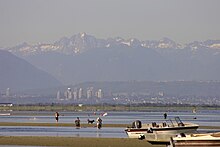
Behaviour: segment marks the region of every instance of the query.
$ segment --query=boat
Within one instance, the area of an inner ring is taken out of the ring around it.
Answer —
[[[216,132],[218,133],[213,133],[197,134],[192,134],[184,135],[186,134],[179,135],[175,137],[171,137],[170,146],[171,147],[192,147],[209,146],[218,146],[220,147],[220,132]]]
[[[171,119],[164,120],[164,122],[159,124],[155,123],[157,122],[153,122],[150,124],[141,124],[141,121],[138,121],[138,120],[132,123],[132,127],[130,128],[126,128],[125,131],[127,134],[129,138],[134,138],[145,139],[149,142],[153,144],[157,143],[161,144],[162,143],[169,143],[170,139],[170,137],[174,137],[176,134],[185,133],[195,133],[195,132],[199,126],[199,125],[192,123],[183,123],[180,119],[179,117],[175,117],[173,120]]]
[[[0,116],[10,116],[12,114],[8,113],[0,113]]]

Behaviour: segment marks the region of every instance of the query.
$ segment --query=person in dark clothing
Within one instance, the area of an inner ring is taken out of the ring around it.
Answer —
[[[77,119],[76,118],[75,123],[76,127],[80,127],[80,120],[78,116]]]
[[[167,117],[167,113],[164,113],[164,119],[168,118]]]

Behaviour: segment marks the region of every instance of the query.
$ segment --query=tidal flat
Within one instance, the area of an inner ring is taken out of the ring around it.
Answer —
[[[58,147],[65,146],[70,146],[89,147],[124,147],[122,146],[131,147],[157,147],[166,147],[163,145],[153,145],[149,144],[146,140],[142,140],[126,138],[88,138],[68,137],[53,137],[25,136],[1,136],[0,139],[0,144],[3,145],[18,145],[23,146],[21,145],[30,146],[54,146]]]
[[[183,108],[173,108],[163,107],[157,108],[145,107],[144,111],[140,111],[139,112],[140,108],[134,111],[126,111],[124,108],[120,111],[107,111],[111,108],[100,109],[96,107],[92,108],[85,107],[85,111],[78,111],[83,108],[81,106],[78,110],[73,107],[69,107],[74,111],[69,111],[63,110],[64,108],[51,107],[47,108],[42,107],[35,109],[31,109],[34,107],[20,107],[19,109],[15,109],[11,107],[11,111],[2,111],[3,114],[9,113],[11,115],[5,115],[1,116],[0,126],[2,126],[4,132],[4,127],[11,130],[10,134],[3,135],[3,132],[0,138],[0,145],[31,146],[64,146],[103,147],[107,146],[115,147],[128,146],[126,147],[138,146],[153,147],[145,140],[132,139],[124,137],[120,138],[113,136],[106,138],[102,136],[101,137],[81,136],[77,137],[72,135],[73,136],[58,136],[57,133],[51,132],[57,136],[43,136],[36,134],[39,133],[45,134],[43,132],[34,132],[34,135],[22,136],[21,134],[15,135],[12,127],[15,126],[20,130],[23,128],[27,129],[31,128],[40,127],[40,129],[44,129],[44,127],[52,128],[56,128],[55,131],[58,127],[60,128],[64,127],[64,130],[71,129],[76,130],[74,121],[76,117],[80,117],[82,124],[81,122],[82,131],[89,129],[93,131],[96,131],[95,124],[87,124],[87,119],[94,119],[104,112],[108,112],[107,116],[103,117],[103,128],[107,129],[115,128],[119,129],[120,127],[122,134],[125,127],[129,127],[132,121],[137,119],[142,120],[146,123],[150,123],[156,120],[163,121],[163,113],[168,112],[169,117],[180,116],[183,121],[188,121],[196,123],[200,125],[199,129],[204,129],[201,131],[216,131],[220,130],[219,122],[219,109],[213,108],[209,108],[205,109],[201,108],[197,108],[197,113],[191,113],[192,107],[184,110]],[[59,111],[60,115],[60,119],[58,123],[55,123],[54,114],[55,110],[62,110],[64,111]],[[72,133],[71,130],[67,131]],[[152,145],[156,147],[158,146]]]

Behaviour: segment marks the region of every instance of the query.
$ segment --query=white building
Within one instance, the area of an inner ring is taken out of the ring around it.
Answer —
[[[7,88],[6,91],[6,97],[10,97],[10,88]]]
[[[102,89],[99,89],[97,92],[97,98],[103,98],[103,93]]]
[[[87,99],[88,99],[92,98],[93,94],[93,87],[91,87],[87,89]]]
[[[57,98],[58,100],[62,97],[60,97],[61,95],[60,91],[57,91]]]
[[[65,91],[64,95],[67,100],[70,99],[72,99],[72,92],[71,88],[68,88],[67,91]]]
[[[74,88],[73,95],[74,100],[77,100],[78,98],[78,89],[76,88]]]
[[[80,100],[83,96],[83,89],[81,88],[80,87],[78,93],[78,97]]]

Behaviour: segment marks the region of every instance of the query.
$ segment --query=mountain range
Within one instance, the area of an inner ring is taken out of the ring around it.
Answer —
[[[23,43],[17,46],[8,48],[4,48],[4,50],[8,50],[17,56],[26,60],[39,69],[43,70],[51,75],[66,85],[79,83],[89,81],[127,81],[131,80],[148,81],[158,81],[195,80],[199,81],[200,80],[206,81],[207,80],[220,80],[219,73],[220,75],[220,40],[209,40],[201,42],[197,41],[182,45],[168,38],[164,38],[160,40],[148,41],[150,40],[142,41],[134,38],[128,39],[124,39],[120,37],[104,39],[98,39],[95,37],[82,32],[69,38],[65,37],[51,44],[40,43],[33,45]]]
[[[40,54],[48,52],[55,52],[68,55],[74,55],[86,52],[87,51],[92,49],[103,48],[123,47],[124,48],[128,47],[131,48],[138,48],[140,47],[148,49],[189,49],[193,52],[194,52],[199,49],[209,49],[219,53],[220,49],[220,40],[207,40],[202,42],[196,41],[183,45],[180,44],[168,38],[164,38],[160,40],[151,40],[141,41],[137,39],[133,38],[129,39],[126,40],[120,37],[104,39],[98,39],[93,36],[89,35],[85,33],[81,33],[74,35],[70,38],[64,37],[57,41],[52,44],[39,43],[34,45],[26,44],[28,43],[23,43],[19,45],[14,47],[8,48],[6,49],[17,55],[24,56],[26,56]]]

